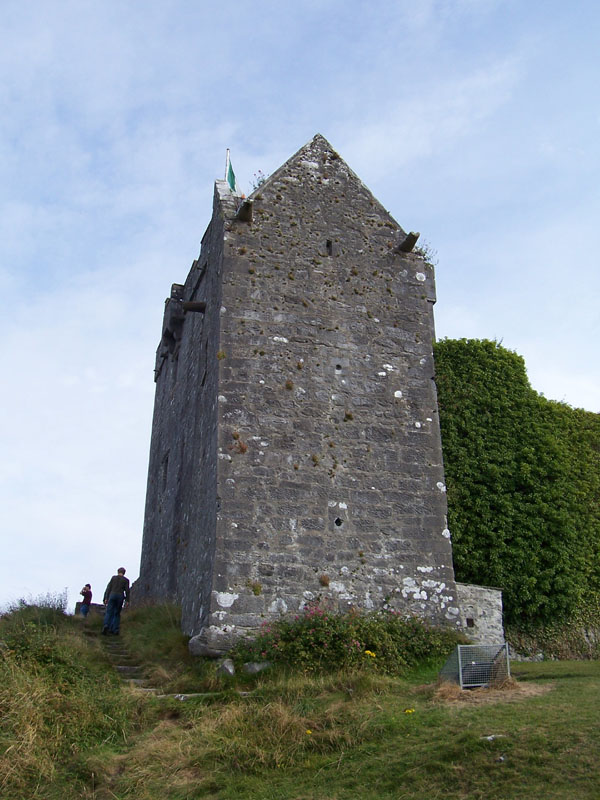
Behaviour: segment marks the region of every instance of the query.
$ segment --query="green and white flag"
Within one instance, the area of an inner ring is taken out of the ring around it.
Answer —
[[[230,159],[230,152],[227,148],[226,171],[225,178],[229,185],[232,192],[236,192],[236,181],[235,174],[232,167]]]

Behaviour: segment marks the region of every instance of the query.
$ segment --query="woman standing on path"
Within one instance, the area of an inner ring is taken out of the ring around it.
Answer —
[[[84,585],[84,586],[80,592],[83,598],[80,605],[80,613],[85,619],[89,612],[92,599],[91,585],[88,583]]]

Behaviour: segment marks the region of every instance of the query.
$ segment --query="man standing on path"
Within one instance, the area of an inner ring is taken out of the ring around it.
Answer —
[[[109,634],[118,635],[120,627],[120,614],[125,601],[129,601],[130,589],[129,579],[125,577],[126,568],[120,567],[117,572],[110,580],[106,588],[104,595],[104,602],[106,609],[102,634],[106,635]]]

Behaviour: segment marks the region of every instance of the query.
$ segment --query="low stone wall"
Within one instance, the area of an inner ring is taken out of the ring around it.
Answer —
[[[456,583],[457,595],[457,604],[460,610],[460,621],[466,635],[476,644],[493,644],[505,642],[505,637],[502,616],[502,591],[496,588]]]
[[[106,608],[103,604],[91,603],[90,606],[90,613],[95,613],[101,615],[105,613]],[[80,615],[81,602],[77,601],[75,608],[75,615]]]

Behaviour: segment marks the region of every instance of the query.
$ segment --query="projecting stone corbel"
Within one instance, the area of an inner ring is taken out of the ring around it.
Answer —
[[[406,236],[397,246],[394,251],[398,252],[407,253],[412,251],[417,242],[419,238],[420,234],[419,232],[409,232]]]
[[[236,219],[243,222],[252,223],[252,211],[253,201],[249,199],[244,199],[240,204],[237,209],[235,216]]]
[[[204,313],[206,309],[206,302],[200,302],[184,301],[182,304],[183,312],[195,312]]]

